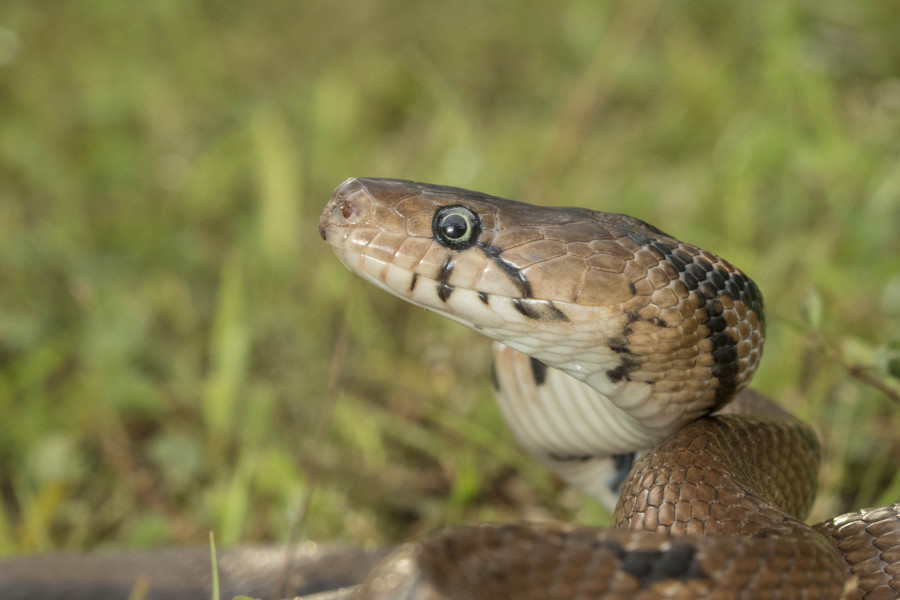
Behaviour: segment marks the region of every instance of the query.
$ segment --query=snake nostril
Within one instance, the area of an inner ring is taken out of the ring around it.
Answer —
[[[340,212],[344,219],[350,219],[354,212],[352,204],[348,202],[342,202],[339,206]]]

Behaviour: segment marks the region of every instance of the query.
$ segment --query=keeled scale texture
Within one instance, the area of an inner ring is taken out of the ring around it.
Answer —
[[[889,506],[865,509],[836,517],[815,526],[816,530],[827,537],[841,553],[851,574],[859,578],[859,590],[865,593],[864,600],[893,600],[900,597],[900,503]]]

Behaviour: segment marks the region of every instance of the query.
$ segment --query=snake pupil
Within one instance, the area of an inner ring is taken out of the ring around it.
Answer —
[[[467,224],[463,218],[459,215],[450,215],[445,221],[443,225],[445,235],[450,238],[458,239],[465,235],[467,228]]]
[[[480,220],[474,212],[462,206],[441,207],[435,214],[433,222],[434,235],[438,242],[447,247],[457,250],[463,250],[475,244],[480,233]]]

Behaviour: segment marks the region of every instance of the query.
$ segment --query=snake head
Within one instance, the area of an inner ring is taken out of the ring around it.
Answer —
[[[670,398],[701,396],[708,410],[723,404],[747,384],[760,358],[764,336],[763,299],[752,280],[718,256],[678,240],[640,220],[624,215],[573,208],[540,207],[466,190],[393,179],[350,178],[336,188],[319,221],[319,232],[348,268],[374,284],[410,302],[442,314],[579,379],[613,399],[626,391],[639,404],[658,391]]]

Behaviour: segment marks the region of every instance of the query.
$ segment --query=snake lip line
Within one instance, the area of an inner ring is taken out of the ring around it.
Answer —
[[[508,296],[453,286],[453,294],[447,292],[448,284],[440,279],[431,278],[416,272],[411,273],[387,260],[383,260],[350,249],[341,249],[339,257],[349,270],[367,281],[388,292],[421,307],[465,324],[475,329],[482,329],[480,325],[474,326],[469,322],[441,308],[435,303],[429,303],[421,298],[433,292],[442,305],[452,301],[463,305],[483,316],[490,314],[498,316],[498,307],[506,305],[512,307],[520,317],[563,325],[576,324],[566,313],[567,309],[578,315],[577,306],[563,303],[537,300],[525,297]],[[498,323],[521,320],[511,319],[506,311]],[[456,301],[458,293],[466,294],[468,299]],[[452,267],[443,269],[440,273],[448,273],[452,271]],[[468,296],[478,301],[472,303]]]

